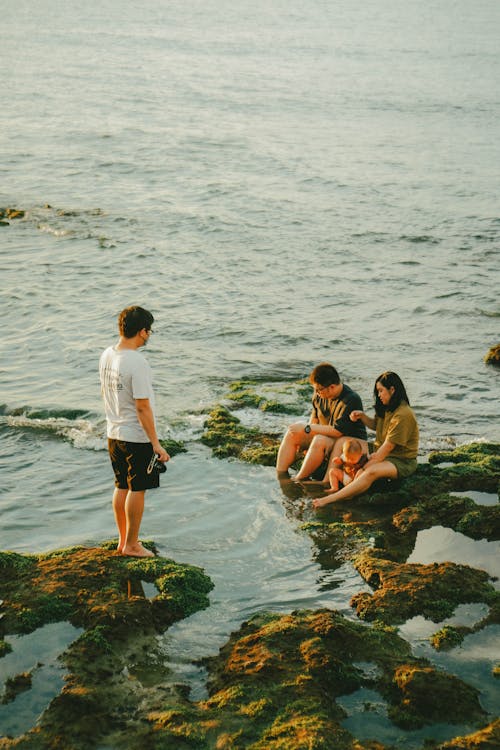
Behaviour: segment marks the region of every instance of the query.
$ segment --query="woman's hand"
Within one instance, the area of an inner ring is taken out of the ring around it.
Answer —
[[[368,461],[365,465],[365,468],[369,464],[373,464],[381,462],[385,460],[387,456],[391,453],[395,446],[395,445],[386,440],[378,449],[370,455]]]
[[[364,412],[360,410],[353,410],[349,416],[352,422],[361,421],[364,425],[370,429],[375,430],[375,419],[370,417]]]

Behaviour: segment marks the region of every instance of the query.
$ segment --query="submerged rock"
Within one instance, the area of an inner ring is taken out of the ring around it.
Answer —
[[[491,347],[487,354],[485,355],[484,360],[486,364],[488,364],[500,367],[500,344]]]
[[[256,428],[244,427],[238,419],[225,406],[218,406],[210,414],[205,423],[205,431],[201,439],[203,443],[211,447],[214,455],[219,458],[235,457],[248,462],[271,466],[275,464],[279,445],[277,437],[260,431]]]
[[[25,215],[25,211],[20,209],[14,208],[4,208],[0,207],[0,220],[2,220],[2,223],[9,223],[3,220],[7,219],[10,220],[23,218]]]

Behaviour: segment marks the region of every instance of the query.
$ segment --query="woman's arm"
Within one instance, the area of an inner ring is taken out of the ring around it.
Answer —
[[[387,440],[377,449],[377,450],[370,455],[368,460],[364,468],[371,464],[378,463],[384,461],[387,457],[394,449],[395,445]]]
[[[372,430],[375,430],[376,424],[375,418],[370,417],[362,411],[358,410],[353,410],[350,415],[351,421],[356,421],[360,420],[367,427]]]

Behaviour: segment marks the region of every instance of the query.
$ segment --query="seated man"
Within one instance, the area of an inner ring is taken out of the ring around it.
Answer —
[[[288,429],[280,445],[276,466],[278,477],[288,476],[288,470],[294,461],[299,451],[306,451],[305,458],[299,471],[293,479],[297,480],[308,479],[328,458],[340,455],[344,437],[348,436],[360,440],[364,453],[368,453],[366,427],[360,422],[350,421],[350,411],[362,409],[360,396],[341,381],[337,371],[330,363],[323,363],[316,366],[311,373],[309,379],[314,389],[312,400],[312,413],[308,424],[294,423]],[[326,467],[322,479],[327,477],[328,471]]]

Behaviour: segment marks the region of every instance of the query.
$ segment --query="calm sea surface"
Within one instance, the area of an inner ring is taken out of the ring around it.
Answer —
[[[0,369],[1,548],[23,552],[94,543],[115,534],[110,504],[112,480],[106,452],[97,370],[99,352],[116,338],[116,314],[125,306],[139,303],[154,311],[156,331],[146,354],[154,369],[160,433],[188,441],[189,452],[172,460],[160,491],[149,495],[143,526],[144,535],[157,539],[163,554],[203,566],[215,583],[211,607],[168,631],[165,645],[174,669],[202,695],[204,679],[191,664],[192,659],[216,652],[232,631],[257,610],[328,606],[350,613],[349,598],[364,585],[353,569],[322,570],[311,542],[288,509],[272,469],[216,460],[199,442],[204,416],[232,381],[246,376],[279,383],[306,376],[317,362],[330,360],[370,407],[374,379],[388,368],[402,375],[421,426],[423,457],[430,448],[476,440],[500,440],[500,372],[483,364],[483,355],[500,340],[500,215],[498,197],[500,153],[500,4],[495,0],[423,0],[418,3],[382,0],[354,4],[341,1],[145,0],[139,4],[90,0],[83,4],[3,0],[1,10],[0,206],[24,209],[27,215],[0,228],[1,320]],[[386,721],[373,732],[404,749],[420,745],[421,737],[391,735]],[[484,684],[491,669],[469,649],[485,705],[494,702]],[[483,637],[498,640],[497,630]]]

